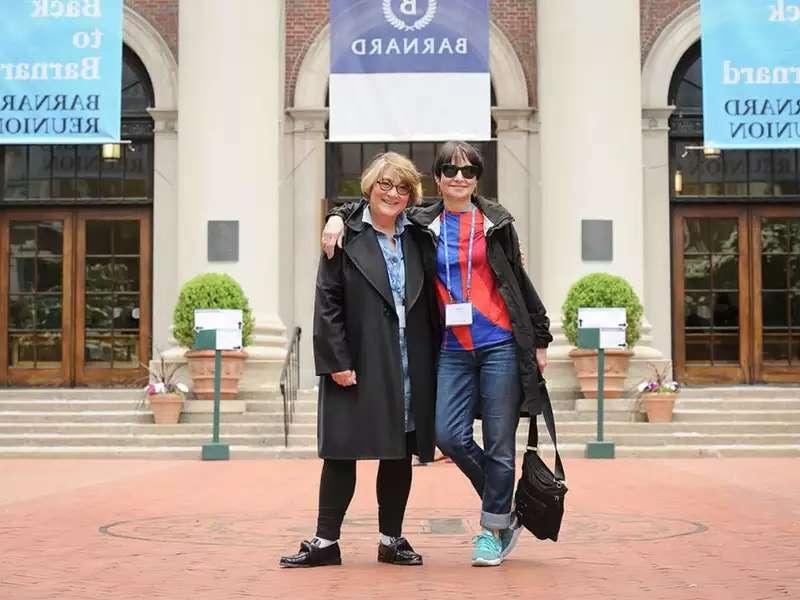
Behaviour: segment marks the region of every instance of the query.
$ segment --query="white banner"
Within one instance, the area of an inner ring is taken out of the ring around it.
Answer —
[[[488,0],[330,0],[331,30],[330,123],[329,140],[336,141],[430,141],[451,139],[490,140],[491,111],[488,40]]]

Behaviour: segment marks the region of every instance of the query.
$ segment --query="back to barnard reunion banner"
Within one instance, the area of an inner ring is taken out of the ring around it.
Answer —
[[[446,139],[486,140],[490,138],[489,11],[488,0],[330,0],[331,52],[329,100],[330,110],[330,140],[335,141],[432,141]]]
[[[0,144],[75,144],[120,141],[120,127],[122,59],[122,0],[2,0],[0,20]]]
[[[704,144],[715,148],[800,148],[800,1],[784,0],[701,0]]]

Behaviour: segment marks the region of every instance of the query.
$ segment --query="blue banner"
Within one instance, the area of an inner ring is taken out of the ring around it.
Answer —
[[[75,144],[120,141],[122,55],[122,0],[3,0],[0,22],[0,144]]]
[[[701,0],[704,145],[720,148],[800,148],[800,1],[784,0]]]
[[[489,13],[488,0],[330,0],[331,32],[331,73],[489,73]]]

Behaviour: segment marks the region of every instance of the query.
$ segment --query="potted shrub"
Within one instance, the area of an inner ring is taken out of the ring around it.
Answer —
[[[625,308],[627,321],[626,342],[628,348],[633,348],[641,336],[640,323],[643,311],[640,300],[628,282],[621,277],[605,273],[593,273],[583,277],[573,284],[562,307],[562,323],[564,332],[571,345],[577,345],[578,309],[585,307],[618,307]],[[610,349],[605,352],[604,386],[605,398],[615,398],[623,395],[631,357],[633,353],[630,349]],[[592,350],[575,348],[569,354],[573,362],[580,385],[584,397],[596,397],[597,387],[597,350]]]
[[[650,366],[653,372],[651,377],[640,382],[637,388],[642,408],[647,415],[648,421],[652,423],[662,423],[671,421],[675,404],[680,386],[677,382],[667,377],[668,365],[660,372],[651,362]]]
[[[193,382],[193,392],[198,399],[213,399],[214,351],[209,350],[193,351],[195,337],[194,324],[194,309],[239,309],[243,310],[242,341],[244,347],[251,343],[254,318],[247,299],[240,285],[230,275],[218,273],[205,273],[197,276],[185,283],[180,292],[173,318],[173,333],[175,338],[181,345],[189,348],[185,355]],[[220,398],[225,399],[236,398],[247,355],[244,351],[222,351],[221,391]]]
[[[189,389],[184,383],[175,382],[175,376],[181,365],[174,365],[167,367],[165,360],[162,355],[157,370],[142,364],[150,373],[152,381],[145,387],[146,396],[156,424],[178,424],[183,405],[184,395]]]

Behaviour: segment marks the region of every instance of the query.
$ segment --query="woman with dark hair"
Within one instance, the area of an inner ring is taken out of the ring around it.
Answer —
[[[309,541],[303,541],[297,553],[280,558],[280,567],[308,567],[342,564],[338,541],[344,516],[355,491],[357,460],[378,459],[377,489],[379,534],[377,561],[398,565],[422,565],[422,558],[402,535],[402,525],[412,479],[411,454],[417,454],[423,462],[433,460],[436,344],[439,331],[434,294],[425,276],[420,248],[421,230],[408,226],[405,208],[421,199],[421,177],[410,159],[390,151],[375,158],[362,174],[361,189],[365,198],[357,204],[346,224],[343,249],[337,250],[331,260],[320,260],[314,309],[314,356],[319,382],[318,435],[319,456],[323,458],[316,535]]]
[[[409,211],[410,222],[427,233],[422,248],[426,274],[434,283],[440,310],[442,332],[437,376],[436,421],[437,446],[466,474],[481,499],[481,533],[474,539],[473,566],[498,566],[514,547],[520,530],[511,507],[515,480],[515,436],[521,409],[533,415],[541,412],[539,384],[546,362],[546,348],[552,340],[545,309],[522,264],[519,242],[511,215],[500,205],[475,194],[484,163],[479,151],[467,142],[445,142],[434,161],[433,174],[442,198],[435,204]],[[342,227],[341,217],[331,216],[323,235],[323,249],[329,254],[338,240]],[[479,413],[482,420],[483,449],[473,438],[473,420]],[[345,216],[351,208],[346,205],[335,212]]]

